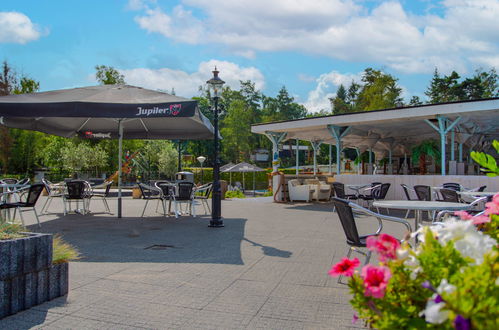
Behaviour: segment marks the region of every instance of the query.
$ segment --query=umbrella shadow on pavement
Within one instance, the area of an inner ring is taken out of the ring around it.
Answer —
[[[257,246],[262,248],[262,252],[267,256],[277,257],[284,258],[290,258],[292,254],[292,252],[284,250],[279,249],[274,247],[268,246],[263,245],[250,240],[246,238],[241,239],[250,243],[254,246]]]

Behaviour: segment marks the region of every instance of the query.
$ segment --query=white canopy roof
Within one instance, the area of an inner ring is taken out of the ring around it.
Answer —
[[[383,152],[389,149],[397,153],[402,153],[409,150],[411,146],[428,139],[439,139],[439,133],[427,123],[425,119],[436,123],[437,116],[445,117],[451,121],[461,117],[456,126],[456,132],[473,135],[466,142],[468,146],[473,147],[484,142],[499,138],[499,97],[474,101],[465,101],[409,107],[352,113],[269,123],[253,125],[251,129],[253,133],[264,134],[268,132],[287,132],[285,139],[297,139],[311,141],[322,141],[323,143],[334,144],[335,140],[328,130],[328,125],[332,125],[351,128],[342,139],[343,147],[355,147],[366,150],[371,146],[375,152]]]

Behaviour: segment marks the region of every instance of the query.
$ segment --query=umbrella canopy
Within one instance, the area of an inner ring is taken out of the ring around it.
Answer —
[[[124,131],[123,138],[130,139],[209,139],[213,138],[213,128],[210,122],[198,109],[197,102],[165,93],[127,85],[103,85],[87,87],[28,94],[12,95],[0,97],[0,124],[15,128],[34,130],[65,137],[72,137],[76,135],[89,138],[118,138],[118,120],[121,120]]]
[[[239,163],[230,167],[225,168],[222,172],[242,172],[244,173],[249,172],[253,172],[266,171],[254,165],[244,162],[241,163]]]
[[[234,163],[229,163],[227,164],[226,164],[220,167],[220,172],[226,172],[227,169],[229,169],[235,165]]]
[[[165,93],[127,85],[103,85],[37,93],[5,96],[0,97],[0,123],[8,127],[33,130],[66,137],[78,136],[88,138],[119,138],[118,199],[118,217],[121,217],[121,181],[122,159],[122,139],[213,139],[214,130],[210,122],[198,109],[197,102]]]

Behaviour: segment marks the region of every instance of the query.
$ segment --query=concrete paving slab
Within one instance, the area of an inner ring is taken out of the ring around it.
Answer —
[[[351,322],[353,312],[349,304],[348,288],[326,274],[331,265],[345,255],[347,248],[343,231],[337,217],[329,203],[309,204],[274,204],[269,197],[222,201],[225,228],[208,228],[209,216],[164,217],[154,212],[155,205],[149,205],[146,217],[140,218],[144,201],[124,197],[123,218],[117,219],[115,215],[103,213],[103,203],[92,203],[90,215],[71,214],[64,217],[61,213],[41,216],[42,229],[35,227],[35,218],[26,217],[31,230],[58,234],[81,251],[82,259],[70,263],[70,294],[43,304],[0,321],[0,329],[342,329],[363,327]],[[375,230],[378,221],[372,218],[365,218],[358,221],[359,229],[363,234]],[[402,237],[403,227],[386,223],[386,230],[398,237]],[[53,200],[50,210],[62,210],[61,200]],[[112,212],[116,213],[116,199],[109,200]],[[43,196],[39,203],[40,207],[45,202]]]

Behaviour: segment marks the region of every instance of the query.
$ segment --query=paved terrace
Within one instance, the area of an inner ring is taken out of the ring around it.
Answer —
[[[349,305],[348,288],[327,275],[330,266],[346,254],[345,238],[338,219],[330,204],[275,204],[268,198],[254,198],[223,201],[222,207],[226,228],[207,228],[209,216],[165,218],[154,213],[154,205],[149,205],[146,218],[140,218],[144,200],[124,199],[124,219],[101,213],[104,209],[100,200],[91,201],[93,213],[85,216],[74,214],[63,216],[59,214],[42,216],[42,232],[57,233],[80,250],[82,256],[81,260],[70,263],[70,295],[43,304],[0,321],[0,329],[210,329],[340,329],[363,326],[360,322],[352,326],[352,310]],[[366,218],[358,222],[362,233],[375,227],[375,219]],[[387,224],[388,232],[400,234],[401,226]],[[51,210],[60,212],[62,205],[60,201],[54,200]],[[165,249],[146,249],[153,245],[170,245]],[[116,200],[110,200],[112,211],[116,206]],[[30,226],[31,230],[38,231],[37,226]],[[28,224],[36,223],[31,216]],[[39,208],[45,200],[41,197]]]

